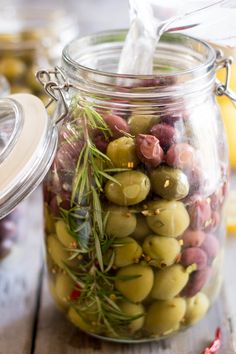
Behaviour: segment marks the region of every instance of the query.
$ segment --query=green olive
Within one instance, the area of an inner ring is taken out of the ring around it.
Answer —
[[[62,300],[57,295],[55,288],[55,284],[51,279],[48,283],[48,287],[51,295],[56,305],[60,310],[64,311],[68,309],[68,303]]]
[[[73,307],[70,307],[69,311],[68,312],[68,317],[73,324],[77,327],[86,332],[97,333],[99,332],[99,326],[97,323],[97,315],[91,315],[90,311],[89,313],[89,310],[87,314],[86,311],[78,311],[80,310]]]
[[[33,90],[37,92],[41,92],[42,90],[42,86],[36,78],[35,73],[36,75],[37,69],[37,68],[35,65],[27,70],[26,81],[28,86]]]
[[[5,76],[9,80],[19,79],[21,77],[25,74],[27,70],[26,66],[23,61],[22,61],[19,59],[10,57],[6,57],[0,60],[0,73]]]
[[[142,240],[147,236],[151,234],[152,232],[148,225],[147,226],[146,218],[141,214],[137,214],[136,217],[137,221],[135,230],[134,231],[130,236],[131,236],[137,240]]]
[[[76,242],[74,237],[68,232],[67,227],[64,221],[62,220],[58,220],[55,225],[56,231],[57,236],[59,240],[64,246],[68,248],[72,248],[73,246]]]
[[[123,238],[119,241],[117,241],[113,244],[115,256],[114,261],[114,265],[117,267],[122,267],[130,265],[134,263],[138,263],[139,260],[142,254],[142,249],[138,243],[133,239],[130,237],[125,237],[127,238]]]
[[[149,333],[157,336],[166,335],[178,329],[181,321],[184,317],[186,309],[186,301],[182,298],[178,297],[173,299],[164,301],[155,301],[148,309],[146,316],[144,327]]]
[[[47,204],[45,202],[44,205],[44,219],[45,231],[50,234],[51,233],[55,233],[55,224],[52,216],[50,212]]]
[[[154,201],[149,203],[148,206],[149,216],[147,216],[147,222],[150,228],[156,233],[162,236],[177,237],[181,235],[188,228],[190,221],[189,215],[183,203],[178,201],[173,201],[160,200]]]
[[[136,219],[135,214],[130,212],[128,208],[115,206],[112,206],[107,209],[108,214],[106,222],[105,233],[106,231],[107,236],[112,237],[122,238],[127,236],[129,235],[135,230],[136,226]]]
[[[189,185],[187,176],[180,170],[166,166],[161,166],[156,169],[151,171],[150,174],[151,187],[154,192],[163,198],[169,200],[173,199],[178,200],[182,199],[188,195],[189,191]]]
[[[149,235],[144,241],[143,246],[143,250],[146,255],[150,257],[150,265],[155,266],[161,268],[163,268],[167,266],[171,266],[175,261],[177,257],[180,253],[181,248],[180,244],[175,238],[152,235]]]
[[[136,168],[138,163],[138,159],[136,155],[136,152],[135,143],[133,139],[129,137],[122,137],[120,138],[115,140],[109,143],[106,154],[110,159],[114,167],[121,168]]]
[[[184,267],[178,264],[176,264],[169,267],[159,271],[156,271],[154,275],[154,282],[153,287],[151,292],[151,296],[155,299],[160,300],[166,300],[171,299],[179,294],[183,289],[187,283],[189,279],[189,274]]]
[[[186,300],[187,307],[185,317],[185,323],[186,325],[190,325],[194,324],[202,319],[205,315],[208,310],[209,306],[209,301],[207,297],[204,293],[199,292],[197,295]]]
[[[132,135],[144,134],[149,133],[149,132],[153,125],[154,125],[160,121],[160,118],[157,116],[148,115],[140,114],[133,112],[128,121],[129,127],[130,125],[130,130]]]
[[[47,246],[48,252],[52,259],[54,263],[60,267],[60,268],[64,268],[64,264],[66,264],[70,266],[76,266],[78,262],[76,259],[71,260],[69,259],[71,255],[65,248],[58,240],[55,235],[49,235],[47,239]]]
[[[65,303],[63,304],[67,305],[70,299],[70,295],[73,290],[75,286],[75,285],[74,281],[66,274],[60,273],[56,276],[55,285],[55,291],[58,298],[59,300],[60,298],[60,303]]]
[[[115,281],[115,285],[116,289],[120,291],[127,299],[133,302],[141,302],[147,297],[151,290],[153,285],[153,281],[154,275],[151,267],[137,264],[138,265],[132,265],[122,268],[118,271],[116,275],[117,279]]]
[[[130,333],[134,333],[141,329],[143,327],[144,321],[144,306],[143,308],[142,304],[135,304],[128,302],[124,302],[119,304],[118,304],[122,312],[126,315],[131,318],[133,317],[136,319],[134,319],[129,323],[128,328],[128,329]]]
[[[105,194],[108,200],[116,204],[125,206],[138,204],[146,198],[150,190],[150,181],[148,177],[143,173],[139,171],[126,171],[128,172],[116,173],[113,177],[117,182],[109,180],[105,186]]]

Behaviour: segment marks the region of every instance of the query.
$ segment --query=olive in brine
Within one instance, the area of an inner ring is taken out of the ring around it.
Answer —
[[[154,277],[153,272],[151,267],[138,264],[136,265],[132,265],[122,268],[117,272],[116,276],[115,285],[116,289],[120,291],[126,298],[132,302],[141,302],[147,297],[151,290],[153,285],[153,281]]]
[[[159,236],[154,235],[150,235],[145,239],[142,247],[144,252],[150,259],[150,265],[152,265],[161,268],[172,265],[175,261],[180,252],[181,248],[180,244],[175,238]]]
[[[70,260],[71,255],[61,243],[57,240],[56,235],[49,235],[47,239],[47,246],[48,252],[55,264],[62,268],[63,268],[65,263],[70,266],[74,266],[76,265],[78,261],[76,259]]]
[[[70,307],[69,311],[68,312],[68,317],[73,324],[77,327],[81,329],[86,332],[97,333],[99,332],[99,327],[97,323],[97,317],[99,316],[95,315],[91,316],[89,313],[88,315],[83,311],[82,313],[74,307]]]
[[[185,268],[178,264],[176,264],[154,273],[154,282],[153,287],[151,293],[152,298],[159,300],[166,300],[171,299],[178,295],[183,289],[186,285],[189,279],[189,275]]]
[[[189,185],[187,176],[180,170],[176,169],[166,166],[162,166],[150,172],[151,187],[154,192],[163,198],[169,200],[173,199],[178,200],[182,199],[188,195],[189,191]]]
[[[185,315],[185,324],[188,325],[192,325],[201,320],[205,315],[208,310],[210,304],[208,298],[204,293],[200,292],[197,295],[191,298],[187,299],[186,303],[187,307]]]
[[[138,204],[146,198],[150,190],[150,181],[148,177],[144,173],[137,171],[126,171],[128,172],[117,173],[112,177],[117,181],[108,181],[105,186],[105,194],[108,200],[118,205],[123,205],[125,206]]]
[[[144,321],[144,315],[145,311],[143,306],[141,305],[143,304],[135,304],[128,302],[124,302],[120,304],[119,305],[119,306],[121,310],[127,317],[132,319],[132,317],[136,319],[129,321],[130,322],[128,325],[128,329],[130,333],[134,333],[136,332],[143,327]]]
[[[145,134],[149,133],[150,130],[153,125],[157,123],[160,119],[158,116],[146,115],[138,114],[134,112],[130,117],[128,121],[129,127],[130,125],[130,130],[132,135]]]
[[[105,230],[107,236],[112,237],[122,238],[128,236],[133,233],[136,227],[136,219],[135,214],[131,213],[128,208],[122,207],[112,206],[107,209],[107,216]]]
[[[150,305],[147,312],[144,326],[145,330],[151,334],[159,336],[171,333],[179,328],[180,323],[184,317],[186,309],[186,301],[182,298],[178,297],[173,299],[164,301],[156,301]]]
[[[128,238],[124,238],[121,240],[117,241],[113,244],[115,256],[114,261],[114,265],[117,267],[122,267],[130,265],[138,262],[142,254],[142,249],[140,245],[133,239],[130,237],[126,237]]]
[[[58,220],[55,225],[56,231],[57,236],[59,240],[64,246],[68,248],[72,248],[74,244],[76,244],[75,238],[70,234],[64,221],[62,220]]]
[[[189,224],[189,216],[185,207],[183,203],[178,201],[173,201],[159,200],[157,201],[153,201],[148,204],[148,208],[145,212],[147,215],[147,222],[152,231],[159,235],[164,236],[175,237],[179,236],[188,228]]]
[[[137,221],[136,226],[134,231],[131,235],[134,239],[138,240],[142,240],[147,236],[151,234],[152,232],[148,225],[147,226],[146,218],[141,214],[137,214],[136,217]]]
[[[67,305],[70,300],[70,296],[75,286],[75,283],[67,274],[61,273],[56,276],[55,285],[55,290],[57,297],[60,301],[60,303],[64,303],[64,305]]]
[[[107,155],[110,159],[114,167],[121,168],[136,168],[138,163],[138,159],[136,155],[136,151],[135,144],[133,139],[129,137],[122,137],[120,138],[115,140],[109,143],[106,153]]]

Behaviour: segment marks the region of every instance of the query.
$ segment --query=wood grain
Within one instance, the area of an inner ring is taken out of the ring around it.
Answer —
[[[0,354],[30,354],[32,343],[32,334],[35,320],[37,296],[38,291],[40,270],[42,266],[41,248],[42,234],[42,210],[41,203],[40,192],[39,190],[24,203],[26,210],[26,218],[21,220],[20,235],[22,242],[14,249],[13,253],[0,264]]]

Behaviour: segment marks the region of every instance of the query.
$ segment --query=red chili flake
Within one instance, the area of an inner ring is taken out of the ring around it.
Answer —
[[[213,342],[210,345],[210,346],[205,349],[202,354],[212,354],[217,353],[217,352],[220,348],[222,343],[221,342],[221,329],[218,327],[216,330],[215,334],[215,338]]]
[[[73,289],[70,295],[70,300],[73,301],[77,300],[80,296],[81,294],[80,290],[80,286],[77,284],[75,288],[76,289]]]

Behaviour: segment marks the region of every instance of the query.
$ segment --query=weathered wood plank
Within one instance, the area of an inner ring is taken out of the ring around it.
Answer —
[[[32,333],[36,308],[36,300],[39,283],[39,275],[42,264],[42,260],[40,247],[42,238],[42,207],[39,189],[24,203],[27,215],[26,219],[21,221],[20,233],[22,237],[22,242],[15,248],[13,253],[0,264],[0,354],[30,354],[32,342]]]

